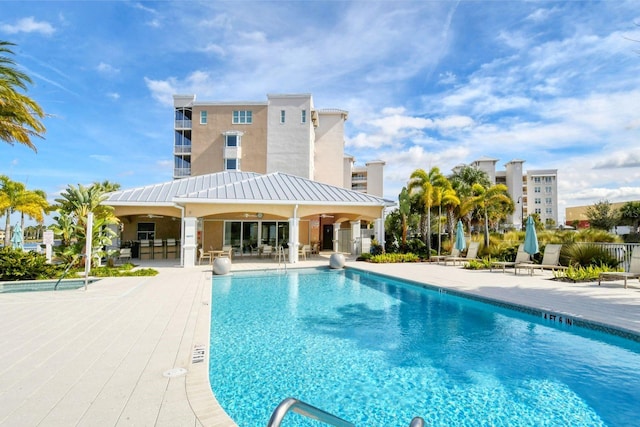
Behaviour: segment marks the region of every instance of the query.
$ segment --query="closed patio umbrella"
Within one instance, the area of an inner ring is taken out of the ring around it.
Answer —
[[[524,245],[524,251],[529,254],[533,255],[539,252],[539,246],[536,232],[535,228],[535,224],[532,216],[528,216],[526,223],[526,227]]]
[[[19,224],[16,224],[13,229],[13,233],[11,239],[11,241],[13,248],[18,249],[16,248],[23,249],[23,235],[22,230]]]
[[[462,220],[459,220],[456,227],[456,232],[455,249],[456,249],[461,252],[466,248],[466,243],[464,233],[463,225],[461,221]]]

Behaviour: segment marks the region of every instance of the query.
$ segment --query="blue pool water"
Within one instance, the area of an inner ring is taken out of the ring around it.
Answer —
[[[53,291],[56,286],[57,280],[51,280],[49,281],[21,281],[0,283],[0,293],[38,292],[39,291]],[[85,286],[84,279],[80,280],[67,280],[69,279],[60,281],[57,287],[57,291],[78,289]],[[87,282],[90,284],[96,281],[96,279],[92,279]]]
[[[359,426],[408,426],[412,418],[421,415],[429,426],[637,426],[640,419],[640,343],[574,326],[551,324],[541,318],[358,271],[321,269],[259,275],[238,273],[213,279],[211,328],[210,379],[213,392],[226,412],[242,427],[265,426],[274,408],[286,397],[294,397],[335,414]],[[282,426],[314,426],[321,425],[290,412]]]

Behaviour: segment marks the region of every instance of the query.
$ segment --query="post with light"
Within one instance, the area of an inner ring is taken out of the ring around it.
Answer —
[[[90,272],[92,256],[92,241],[93,233],[92,235],[93,221],[93,212],[89,212],[87,218],[86,240],[85,255],[85,272],[84,289],[86,292],[88,283],[88,279]]]

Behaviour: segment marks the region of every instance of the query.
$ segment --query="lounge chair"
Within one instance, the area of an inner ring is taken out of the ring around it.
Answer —
[[[514,267],[514,274],[518,274],[518,269],[525,269],[529,270],[529,275],[533,275],[533,271],[537,269],[544,270],[550,270],[554,271],[567,269],[566,265],[562,267],[559,263],[560,254],[562,246],[561,244],[548,244],[545,249],[541,264],[530,263],[517,263]]]
[[[504,274],[505,270],[506,272],[506,267],[515,267],[516,264],[520,264],[529,263],[531,260],[530,255],[524,251],[524,245],[520,243],[516,256],[515,261],[493,261],[490,266],[490,271],[492,271],[494,267],[501,267]]]
[[[453,248],[451,254],[449,255],[439,255],[431,256],[428,261],[439,263],[449,257],[459,258],[460,256],[460,252],[457,248]]]
[[[627,280],[629,279],[640,278],[640,246],[635,246],[632,253],[628,272],[604,272],[599,274],[598,281],[599,287],[603,279],[617,280],[624,279],[624,288],[627,289]]]
[[[458,262],[462,263],[462,262],[471,260],[477,258],[480,242],[471,242],[467,250],[466,256],[462,257],[463,256],[451,256],[445,257],[444,262],[446,266],[448,262],[452,262],[454,266]]]

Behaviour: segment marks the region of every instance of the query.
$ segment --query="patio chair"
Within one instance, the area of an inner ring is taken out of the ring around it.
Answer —
[[[601,281],[606,279],[613,280],[617,280],[624,279],[624,288],[627,289],[627,280],[629,279],[640,278],[640,246],[635,246],[632,253],[628,272],[604,272],[599,274],[598,281],[598,285],[601,286]]]
[[[311,249],[310,250],[310,245],[301,245],[299,248],[298,253],[298,257],[307,260],[307,254],[309,254]]]
[[[199,262],[198,260],[199,265],[201,264],[203,260],[207,260],[210,265],[212,261],[211,253],[207,252],[203,252],[205,251],[201,248],[198,248],[199,254]]]
[[[492,271],[494,267],[502,267],[503,274],[506,270],[506,267],[515,267],[516,264],[520,264],[527,263],[531,261],[530,254],[524,251],[524,244],[520,244],[516,256],[515,261],[493,261],[490,266],[490,271]]]
[[[227,256],[230,260],[232,259],[233,247],[230,245],[226,245],[222,247],[222,251],[225,253],[221,256]]]
[[[444,263],[446,266],[448,262],[452,262],[454,266],[458,262],[462,263],[462,262],[471,260],[477,258],[480,242],[471,242],[467,250],[466,256],[455,256],[452,255],[444,258]]]
[[[517,263],[514,267],[514,274],[518,274],[518,269],[525,269],[529,270],[529,275],[533,275],[533,271],[537,269],[544,270],[550,270],[554,271],[567,269],[567,267],[559,265],[559,261],[562,245],[560,244],[548,244],[545,248],[541,264],[530,263]]]
[[[274,254],[274,251],[272,246],[270,245],[265,245],[267,244],[263,245],[260,252],[261,256],[264,256],[269,257]]]
[[[124,262],[125,260],[130,261],[131,261],[132,256],[132,252],[131,248],[122,248],[119,250],[118,261],[120,262]]]

